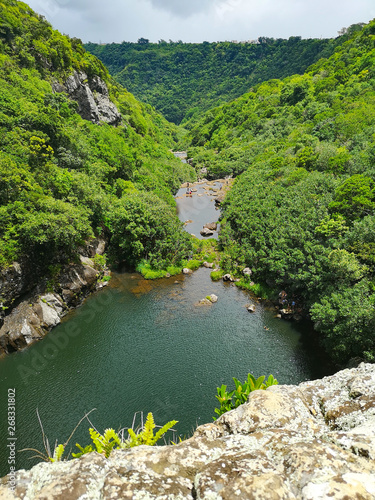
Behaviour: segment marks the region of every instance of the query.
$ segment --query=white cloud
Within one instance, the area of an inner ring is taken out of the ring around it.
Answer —
[[[240,40],[255,39],[262,36],[287,38],[291,36],[314,37],[335,37],[339,29],[358,22],[367,22],[375,17],[375,9],[374,0],[317,0],[313,2],[305,0],[140,0],[108,0],[104,2],[100,0],[30,0],[29,5],[48,19],[54,27],[67,34],[78,37],[84,41],[107,42],[135,41],[142,36],[156,42],[158,39],[192,41]]]

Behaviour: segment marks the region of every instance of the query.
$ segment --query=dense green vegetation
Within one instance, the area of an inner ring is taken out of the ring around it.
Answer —
[[[82,243],[93,236],[106,235],[110,241],[111,262],[124,262],[151,277],[173,274],[194,254],[190,267],[198,266],[203,260],[217,260],[217,249],[192,242],[177,219],[172,193],[182,181],[194,179],[195,171],[168,152],[177,143],[189,145],[196,171],[207,166],[209,177],[237,176],[234,186],[224,203],[220,244],[223,251],[222,268],[239,275],[244,266],[252,267],[252,278],[242,278],[240,285],[264,295],[284,290],[295,308],[309,314],[334,360],[342,364],[355,355],[371,361],[375,356],[375,69],[375,21],[361,29],[357,24],[336,40],[262,39],[256,44],[218,44],[148,43],[109,45],[88,48],[110,58],[110,71],[135,82],[143,99],[159,99],[159,108],[176,122],[190,119],[191,128],[186,138],[151,107],[140,103],[111,78],[102,63],[83,48],[81,41],[61,35],[24,3],[8,0],[0,2],[0,269],[16,260],[27,261],[42,273],[74,258]],[[52,83],[64,83],[75,70],[85,72],[88,81],[97,75],[108,85],[109,95],[122,114],[122,123],[116,127],[103,123],[96,125],[79,117],[77,104],[62,93],[53,92]],[[311,66],[305,74],[263,82],[266,78],[299,72],[322,55],[327,55]],[[252,86],[251,91],[232,102],[211,109],[199,119],[199,115],[212,104],[229,100]]]
[[[256,84],[274,78],[281,78],[297,73],[302,74],[307,67],[322,57],[329,57],[338,45],[345,41],[348,33],[335,39],[301,39],[301,37],[292,37],[287,40],[262,37],[253,43],[209,42],[198,43],[166,42],[161,40],[156,44],[142,38],[136,43],[125,42],[102,45],[89,43],[84,46],[99,58],[108,68],[112,76],[139,99],[152,105],[170,121],[187,125],[209,109],[240,96]],[[351,30],[359,29],[354,25]]]
[[[327,350],[336,362],[344,364],[350,357],[359,356],[368,360],[375,360],[375,69],[375,20],[351,36],[329,59],[322,59],[301,76],[295,75],[282,80],[271,80],[258,86],[232,103],[210,110],[190,132],[191,148],[188,155],[193,157],[196,168],[207,167],[211,178],[227,175],[239,175],[223,206],[223,217],[220,241],[225,253],[222,263],[225,268],[235,273],[249,265],[253,271],[252,280],[276,291],[285,290],[297,309],[303,308],[311,316]]]
[[[114,259],[134,267],[139,260],[146,259],[156,268],[178,263],[190,250],[190,242],[177,218],[172,193],[183,181],[194,175],[193,169],[175,158],[169,151],[177,138],[177,128],[170,124],[149,106],[141,104],[110,77],[102,63],[84,50],[80,40],[67,38],[54,30],[42,17],[37,15],[24,3],[10,0],[0,1],[0,269],[17,260],[27,260],[42,270],[51,265],[71,259],[83,241],[95,235],[107,235],[111,240],[111,254]],[[52,92],[52,82],[64,83],[74,70],[86,73],[88,80],[95,75],[99,76],[107,83],[110,97],[122,114],[122,122],[117,128],[104,123],[96,125],[81,118],[77,113],[77,103],[69,99],[66,94]]]

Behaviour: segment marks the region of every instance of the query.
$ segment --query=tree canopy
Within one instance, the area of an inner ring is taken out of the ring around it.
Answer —
[[[375,77],[375,20],[359,30],[351,30],[349,39],[335,50],[331,57],[319,60],[302,75],[294,75],[281,80],[274,79],[254,86],[252,90],[232,102],[208,111],[189,132],[186,141],[190,143],[189,154],[198,172],[205,166],[210,178],[227,175],[236,176],[234,186],[224,202],[220,241],[225,253],[223,263],[227,269],[236,272],[248,266],[253,270],[252,279],[269,287],[275,292],[284,290],[296,305],[310,315],[328,351],[336,362],[343,364],[356,355],[370,361],[375,359],[375,293],[375,242],[374,235],[375,213]]]
[[[44,272],[51,264],[71,260],[83,242],[89,238],[105,234],[111,239],[110,250],[114,259],[135,266],[138,260],[150,258],[156,267],[169,262],[174,264],[186,256],[190,248],[176,214],[172,192],[177,189],[182,181],[195,178],[193,169],[175,158],[170,152],[178,136],[178,130],[148,105],[141,104],[109,76],[108,71],[97,58],[85,51],[80,40],[62,35],[24,3],[11,0],[4,0],[0,5],[0,88],[0,267],[4,268],[16,260],[27,261]],[[77,103],[71,100],[67,94],[54,91],[52,85],[63,84],[74,71],[83,72],[89,77],[98,76],[107,84],[110,98],[122,114],[121,124],[116,127],[103,123],[97,125],[81,118],[77,113]],[[157,207],[159,216],[148,222],[150,207]],[[120,221],[127,225],[118,229]]]
[[[120,44],[99,44],[89,43],[85,45],[87,50],[98,57],[108,68],[112,76],[139,99],[150,104],[162,113],[169,121],[187,126],[212,107],[230,101],[248,91],[254,85],[273,78],[281,78],[297,73],[303,73],[307,67],[322,57],[329,57],[334,51],[347,37],[348,32],[335,39],[301,39],[301,37],[291,37],[287,40],[261,37],[257,40],[240,43],[222,42],[185,43],[160,40],[158,43],[151,43],[146,39],[140,38],[137,43],[124,42]]]

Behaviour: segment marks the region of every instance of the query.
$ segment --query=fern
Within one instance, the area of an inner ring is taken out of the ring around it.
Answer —
[[[96,431],[92,428],[89,429],[91,439],[92,439],[98,453],[104,454],[107,459],[115,446],[120,447],[121,443],[120,439],[114,429],[106,429],[103,435]]]
[[[147,416],[143,432],[141,433],[143,442],[143,444],[148,445],[152,445],[153,443],[153,431],[155,427],[155,425],[153,415],[150,411]]]
[[[145,445],[152,446],[169,430],[178,422],[175,420],[169,421],[154,434],[154,430],[156,426],[154,420],[153,415],[150,411],[147,416],[146,421],[142,429],[136,434],[133,429],[129,428],[128,431],[129,435],[129,439],[122,445],[125,447],[132,447],[140,445]]]
[[[61,461],[63,454],[65,450],[65,446],[63,444],[59,444],[61,445],[56,446],[53,454],[53,457],[49,457],[50,461],[52,462]]]
[[[92,428],[88,429],[94,446],[89,445],[84,448],[76,442],[76,445],[79,450],[79,452],[71,454],[74,458],[78,458],[87,453],[94,451],[94,450],[108,458],[110,455],[113,449],[129,448],[141,445],[145,445],[152,446],[169,430],[178,422],[174,420],[169,422],[159,429],[154,436],[154,430],[156,426],[154,421],[153,414],[150,412],[147,416],[146,422],[137,433],[131,428],[128,429],[129,438],[126,441],[122,442],[118,433],[113,428],[106,429],[102,435],[97,431]]]
[[[83,455],[90,452],[94,451],[94,447],[93,449],[92,445],[89,445],[84,448],[77,443],[76,442],[76,447],[81,451],[77,453],[72,453],[72,456],[75,458],[79,458]]]
[[[178,423],[178,421],[174,420],[167,422],[162,428],[158,430],[153,439],[153,443],[151,444],[155,444],[159,439],[163,437],[165,433]]]

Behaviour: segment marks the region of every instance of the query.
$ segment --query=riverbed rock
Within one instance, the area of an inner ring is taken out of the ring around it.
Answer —
[[[251,276],[252,274],[252,270],[248,267],[247,267],[243,269],[242,274],[245,276]]]
[[[293,311],[291,309],[285,308],[284,309],[280,309],[279,313],[280,313],[283,319],[288,319],[286,320],[292,319],[293,315]]]
[[[208,301],[209,299],[211,303],[216,303],[218,301],[218,297],[214,294],[210,294],[207,298],[208,298]]]
[[[219,206],[224,200],[225,196],[225,193],[221,192],[215,197],[215,204]]]
[[[215,232],[211,230],[206,227],[204,227],[200,232],[201,235],[205,237],[212,236],[214,233]]]
[[[74,460],[51,463],[40,463],[28,471],[17,471],[15,478],[16,485],[13,493],[7,486],[8,478],[0,480],[0,499],[83,499],[87,500],[118,498],[159,499],[171,500],[186,499],[224,500],[241,499],[278,500],[375,499],[375,365],[362,363],[358,368],[347,369],[320,380],[304,382],[296,386],[279,385],[250,393],[248,402],[223,415],[215,422],[199,426],[191,438],[174,446],[138,447],[113,451],[108,459],[95,452]]]
[[[199,306],[211,305],[212,303],[207,297],[202,299],[197,303],[194,305]]]
[[[191,269],[187,268],[183,268],[182,271],[183,274],[187,275],[192,274],[193,271]]]
[[[252,313],[255,312],[256,308],[254,304],[250,304],[252,305],[248,305],[247,308],[248,312]]]
[[[222,281],[229,282],[233,282],[234,280],[234,278],[228,273],[224,275],[222,279],[224,280]]]
[[[208,268],[212,269],[214,266],[214,264],[213,263],[205,262],[207,261],[203,262],[203,266],[206,268]]]
[[[204,225],[204,228],[206,228],[212,231],[216,231],[217,229],[217,223],[215,222],[210,222],[212,223],[208,223]]]

